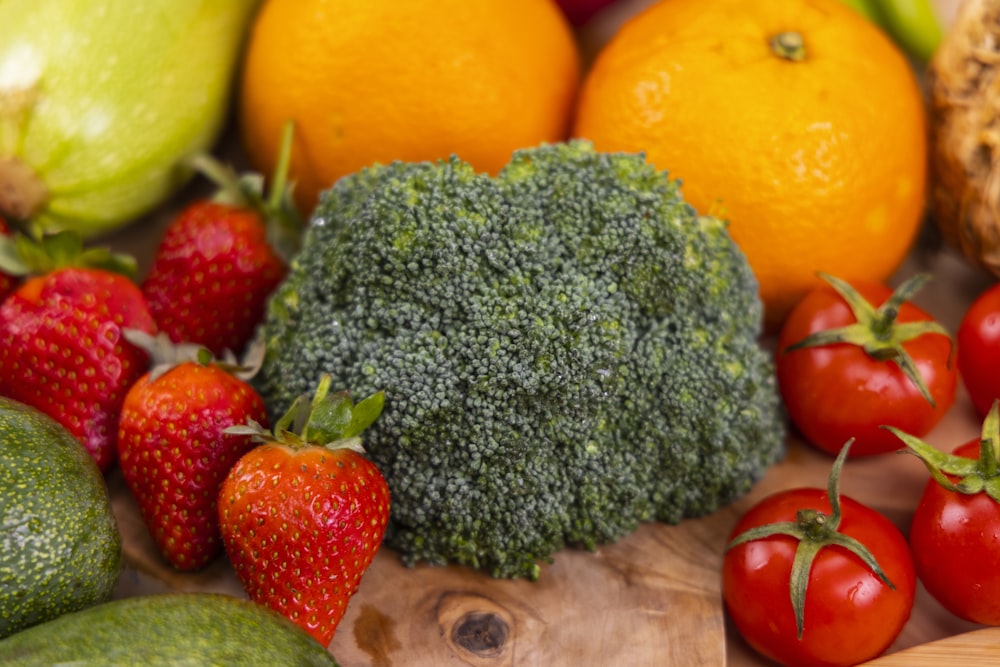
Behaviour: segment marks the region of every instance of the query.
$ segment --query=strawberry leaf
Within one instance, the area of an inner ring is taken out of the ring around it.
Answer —
[[[329,394],[332,376],[325,374],[321,378],[315,393],[311,399],[305,395],[300,395],[286,412],[276,422],[274,428],[275,439],[291,446],[300,447],[306,445],[322,446],[331,449],[348,448],[363,452],[359,435],[374,422],[381,413],[384,403],[384,392],[380,391],[355,405],[347,390]]]
[[[352,409],[350,422],[342,433],[341,437],[345,438],[358,436],[375,422],[382,412],[384,405],[384,391],[379,391],[357,403]]]
[[[304,435],[308,441],[327,443],[342,438],[346,428],[350,425],[352,416],[352,402],[346,392],[341,392],[327,397],[322,401],[314,405]]]
[[[120,274],[133,279],[137,272],[137,262],[133,256],[117,253],[106,247],[85,248],[83,240],[78,233],[67,230],[48,234],[29,234],[18,232],[10,236],[0,237],[0,270],[10,275],[22,277],[48,274],[60,268],[70,266],[100,269]]]

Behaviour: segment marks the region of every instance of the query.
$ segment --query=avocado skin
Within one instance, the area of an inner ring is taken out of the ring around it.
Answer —
[[[70,663],[75,667],[192,666],[289,667],[338,666],[333,656],[304,630],[276,612],[251,601],[221,594],[220,593],[168,593],[119,599],[62,616],[50,622],[33,627],[0,641],[0,663],[7,666],[36,667]]]
[[[106,483],[94,460],[68,430],[39,410],[0,396],[0,638],[67,613],[110,600],[123,566],[122,539],[111,507]]]

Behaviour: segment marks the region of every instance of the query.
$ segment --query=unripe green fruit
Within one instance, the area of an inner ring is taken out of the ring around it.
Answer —
[[[257,0],[76,0],[5,0],[0,3],[0,214],[13,220],[30,220],[44,230],[73,229],[87,239],[120,228],[142,216],[174,193],[193,173],[184,161],[194,153],[210,149],[220,133],[228,108],[235,68]]]
[[[121,535],[111,507],[104,478],[86,449],[62,425],[31,407],[0,396],[0,638],[69,613],[107,601],[111,597],[122,567]]]

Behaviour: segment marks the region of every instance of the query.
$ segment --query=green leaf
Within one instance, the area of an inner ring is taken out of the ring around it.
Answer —
[[[325,443],[342,438],[352,419],[352,402],[347,392],[339,392],[327,397],[319,403],[314,405],[303,436],[310,442]]]
[[[313,396],[300,395],[288,410],[275,424],[275,437],[280,441],[298,446],[309,444],[335,449],[343,447],[362,451],[359,435],[373,423],[381,413],[384,403],[384,392],[380,391],[368,397],[355,405],[347,389],[329,394],[332,377],[324,373]]]
[[[882,425],[896,436],[907,446],[904,451],[916,455],[922,461],[935,482],[947,490],[968,495],[984,492],[995,501],[1000,502],[1000,467],[997,460],[1000,437],[1000,408],[996,400],[983,421],[980,442],[979,458],[973,459],[943,452],[919,439],[894,427]],[[959,478],[957,482],[953,482],[948,475]]]
[[[379,391],[356,404],[352,410],[351,421],[341,436],[345,438],[358,436],[373,424],[383,411],[385,394],[384,391]]]

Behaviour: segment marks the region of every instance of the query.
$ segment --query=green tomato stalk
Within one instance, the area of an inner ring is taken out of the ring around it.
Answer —
[[[970,495],[984,492],[995,501],[1000,502],[1000,410],[996,400],[983,422],[980,443],[980,454],[976,460],[943,452],[917,438],[894,427],[888,426],[883,427],[895,434],[906,446],[905,452],[913,453],[924,463],[933,479],[944,488],[952,492]],[[949,476],[956,477],[958,481],[952,481]]]
[[[850,325],[816,332],[787,348],[786,352],[804,348],[846,343],[859,346],[875,361],[892,361],[910,379],[929,403],[936,407],[935,402],[915,363],[902,344],[927,333],[947,336],[952,346],[948,361],[950,367],[954,342],[948,331],[936,321],[897,322],[899,311],[903,304],[911,299],[931,278],[930,274],[917,274],[901,284],[883,304],[876,308],[862,297],[850,284],[839,278],[820,272],[819,276],[833,287],[849,306],[857,321]]]

